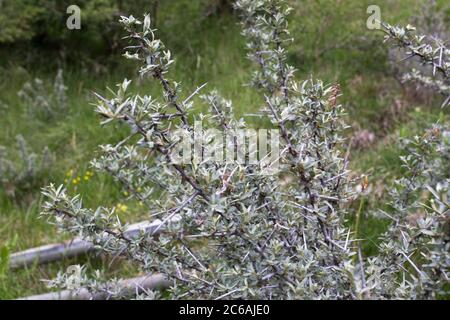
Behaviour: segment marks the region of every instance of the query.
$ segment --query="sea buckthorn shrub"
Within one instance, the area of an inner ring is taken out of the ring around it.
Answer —
[[[283,0],[237,0],[234,6],[240,15],[249,57],[256,65],[250,82],[264,99],[261,112],[279,132],[278,171],[265,172],[269,168],[263,163],[221,162],[212,157],[180,163],[174,160],[180,139],[176,131],[188,132],[188,144],[194,143],[195,121],[230,133],[234,139],[239,131],[248,127],[244,120],[235,118],[232,102],[222,97],[216,90],[201,95],[201,101],[211,109],[207,115],[193,114],[194,99],[205,87],[200,85],[193,93],[184,94],[180,84],[168,77],[173,60],[170,52],[156,36],[148,14],[142,21],[131,16],[121,18],[129,40],[125,57],[140,64],[139,74],[161,86],[161,98],[129,93],[131,81],[125,80],[110,97],[98,95],[97,112],[103,119],[102,124],[119,123],[130,127],[130,136],[116,144],[101,147],[102,155],[93,161],[93,167],[112,175],[131,196],[146,204],[149,221],[158,224],[151,232],[130,238],[124,232],[126,225],[117,215],[114,208],[84,208],[80,195],[70,196],[63,186],[50,185],[43,192],[46,198],[42,213],[61,229],[90,241],[105,252],[124,256],[138,264],[145,273],[164,273],[171,284],[166,296],[155,292],[144,294],[148,298],[245,299],[364,299],[393,298],[435,298],[442,294],[448,281],[448,169],[448,129],[436,127],[423,137],[405,141],[404,174],[392,190],[392,212],[386,214],[392,218],[392,225],[384,235],[378,256],[364,258],[352,231],[346,225],[346,219],[352,212],[348,204],[359,196],[358,180],[349,176],[348,157],[343,136],[345,111],[339,103],[340,85],[327,85],[316,79],[297,81],[294,68],[287,63],[286,46],[290,41],[287,18],[290,9]],[[90,290],[104,292],[108,287],[96,272],[91,279],[83,267],[75,274],[61,273],[51,285],[76,290],[84,285]],[[111,283],[107,298],[123,298]],[[222,146],[214,140],[208,145],[218,151]],[[421,214],[412,223],[410,217],[419,210]]]
[[[0,188],[4,191],[6,195],[13,198],[27,193],[38,187],[45,181],[44,178],[53,164],[53,155],[46,146],[40,153],[33,152],[25,139],[22,135],[16,135],[16,148],[11,147],[9,148],[0,145]]]
[[[443,107],[447,107],[450,102],[450,84],[449,75],[450,63],[449,59],[450,55],[450,51],[446,45],[447,39],[442,39],[437,35],[427,35],[417,34],[415,26],[407,25],[406,27],[392,26],[386,23],[382,23],[383,30],[386,32],[385,41],[391,43],[393,47],[401,50],[404,52],[402,60],[408,60],[408,71],[401,76],[404,82],[412,82],[421,86],[422,88],[431,90],[433,92],[437,92],[444,96]],[[443,36],[447,36],[444,32]]]
[[[419,32],[426,36],[427,39],[431,39],[436,38],[440,39],[446,44],[450,38],[450,34],[445,21],[445,8],[440,8],[435,0],[425,0],[421,6],[420,11],[412,20],[412,24],[416,27]],[[432,70],[422,64],[416,59],[405,59],[405,53],[402,48],[390,46],[388,50],[388,54],[392,70],[399,81],[406,84],[413,82],[410,84],[419,84],[416,82],[428,82],[426,81],[413,81],[419,76],[418,72],[428,75],[431,74]],[[434,93],[433,88],[430,90],[419,90],[419,93]]]
[[[444,297],[448,292],[448,276],[450,261],[450,246],[449,219],[450,209],[448,201],[450,193],[449,188],[449,180],[450,132],[447,127],[436,125],[422,135],[401,141],[403,153],[401,158],[404,174],[394,181],[394,186],[389,189],[390,200],[389,205],[389,212],[383,211],[379,213],[392,222],[387,231],[381,237],[379,248],[379,255],[375,257],[368,257],[366,265],[367,288],[371,288],[368,296],[375,298],[426,299]]]
[[[19,97],[25,106],[28,113],[32,116],[36,116],[43,117],[48,119],[63,115],[67,112],[68,107],[67,88],[64,83],[63,70],[59,69],[54,80],[53,84],[49,84],[38,78],[36,78],[32,81],[26,82],[18,93]]]

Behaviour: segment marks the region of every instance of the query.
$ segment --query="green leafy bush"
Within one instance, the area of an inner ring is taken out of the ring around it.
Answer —
[[[44,11],[44,7],[40,6],[40,1],[26,0],[8,0],[0,2],[0,30],[2,30],[0,37],[0,43],[11,43],[17,41],[30,40],[35,34],[34,23]]]

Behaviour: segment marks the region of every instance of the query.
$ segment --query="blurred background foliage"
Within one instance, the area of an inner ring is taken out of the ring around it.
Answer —
[[[206,17],[213,15],[231,12],[231,0],[202,0],[180,3],[170,0],[137,0],[133,1],[121,0],[80,0],[75,2],[71,0],[1,0],[0,5],[0,43],[1,47],[30,46],[34,49],[52,49],[71,58],[79,58],[79,54],[94,56],[101,54],[109,54],[120,48],[120,38],[123,33],[117,21],[121,15],[130,15],[141,16],[145,13],[150,13],[153,18],[153,24],[157,25],[159,11],[161,5],[163,13],[167,13],[166,8],[171,6],[170,10],[173,14],[176,10],[184,16],[183,22],[191,26],[197,22],[201,16]],[[65,9],[74,4],[81,8],[82,29],[76,32],[65,27],[68,14]],[[165,20],[165,23],[174,24],[174,22]],[[172,19],[180,20],[172,15]],[[194,17],[194,12],[200,14]]]

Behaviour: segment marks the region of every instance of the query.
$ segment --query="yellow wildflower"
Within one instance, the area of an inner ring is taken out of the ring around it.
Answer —
[[[117,205],[117,209],[123,212],[126,212],[128,208],[126,205],[120,203]]]

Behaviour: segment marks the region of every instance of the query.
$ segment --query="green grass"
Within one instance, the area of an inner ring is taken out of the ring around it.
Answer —
[[[90,181],[72,185],[69,180],[84,174],[99,145],[117,141],[127,133],[126,127],[112,127],[102,128],[91,104],[94,100],[91,91],[105,93],[107,86],[112,87],[124,78],[135,79],[133,89],[148,94],[159,95],[159,88],[149,80],[137,80],[135,65],[112,56],[106,63],[104,71],[95,74],[89,66],[63,64],[70,105],[69,111],[58,119],[45,121],[30,116],[16,94],[25,81],[38,77],[51,82],[56,71],[55,63],[33,63],[21,61],[0,50],[1,71],[0,76],[0,100],[10,107],[0,111],[0,144],[13,148],[16,134],[22,134],[36,152],[48,145],[57,158],[49,173],[33,190],[14,199],[10,197],[0,188],[0,249],[12,252],[65,239],[67,235],[58,234],[54,228],[38,215],[41,202],[40,188],[51,182],[61,184],[66,178],[69,192],[82,194],[86,206],[95,207],[99,205],[112,206],[123,201],[120,187],[109,177],[97,174]],[[377,145],[368,150],[351,152],[351,168],[357,172],[369,172],[371,184],[380,181],[387,185],[399,171],[398,151],[395,144],[397,135],[406,136],[414,134],[442,116],[439,109],[410,98],[390,75],[381,33],[368,30],[365,26],[367,15],[365,11],[370,1],[324,1],[294,1],[295,12],[291,18],[292,35],[297,41],[292,45],[289,60],[298,70],[297,76],[302,79],[312,76],[328,83],[340,82],[343,94],[341,101],[348,109],[348,122],[354,126],[373,130],[378,138]],[[182,83],[186,95],[207,81],[207,90],[218,89],[225,97],[233,100],[238,115],[256,112],[261,104],[261,97],[251,89],[243,86],[249,79],[252,66],[246,59],[244,45],[235,17],[225,15],[217,17],[203,17],[197,1],[179,0],[163,6],[159,19],[162,38],[172,50],[177,61],[169,77]],[[132,266],[116,263],[111,267],[107,258],[81,257],[46,266],[34,266],[25,270],[13,271],[0,268],[0,299],[14,298],[47,291],[41,279],[53,278],[58,271],[74,263],[87,263],[90,267],[106,268],[108,275],[125,276],[134,270]],[[361,236],[367,239],[364,243],[365,253],[375,253],[377,237],[386,226],[378,220],[370,217],[368,212],[379,206],[380,199],[370,198],[363,202],[359,229]],[[420,1],[407,0],[395,2],[379,1],[384,19],[392,23],[408,23],[411,15],[417,12]],[[391,120],[387,128],[383,122],[394,104],[399,99],[408,107],[403,117]],[[131,203],[126,219],[133,222],[146,215]],[[256,118],[246,117],[248,123],[261,125]],[[68,170],[73,170],[73,176],[67,177]],[[349,224],[354,222],[353,217],[349,217]],[[197,112],[205,110],[199,105]],[[352,207],[358,208],[359,202]]]

